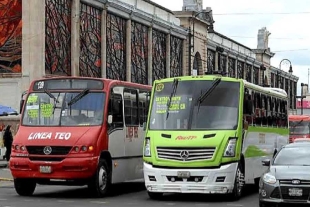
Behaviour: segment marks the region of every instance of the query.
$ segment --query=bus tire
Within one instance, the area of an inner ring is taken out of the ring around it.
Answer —
[[[107,196],[110,192],[111,188],[111,171],[108,166],[106,161],[104,160],[100,160],[98,164],[97,170],[95,174],[88,185],[88,187],[92,194],[97,197],[103,197]]]
[[[234,187],[232,193],[229,195],[230,199],[235,201],[239,200],[242,196],[244,188],[245,183],[244,178],[245,177],[243,172],[243,167],[239,161],[237,169],[235,176]]]
[[[21,196],[29,196],[33,195],[34,192],[36,187],[36,182],[32,181],[34,180],[26,179],[22,179],[16,178],[18,179],[14,179],[14,187],[17,193]]]
[[[161,200],[163,197],[163,193],[153,192],[151,192],[147,191],[149,198],[153,200]]]

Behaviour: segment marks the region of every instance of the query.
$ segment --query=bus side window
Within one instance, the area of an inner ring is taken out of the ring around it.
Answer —
[[[108,115],[112,115],[113,116],[112,123],[112,127],[115,128],[123,127],[123,112],[122,108],[123,108],[122,100],[122,96],[119,94],[111,94],[111,95],[108,106]]]
[[[137,126],[139,125],[138,118],[138,95],[137,90],[133,89],[129,89],[125,88],[124,91],[124,106],[125,122],[126,126]]]
[[[149,100],[148,93],[147,91],[139,90],[139,122],[141,127],[145,122],[146,122],[148,114],[148,104]]]

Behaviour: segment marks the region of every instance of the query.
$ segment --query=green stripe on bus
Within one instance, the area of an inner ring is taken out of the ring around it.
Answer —
[[[248,128],[248,132],[254,132],[271,133],[283,135],[289,135],[289,129],[287,128],[277,128],[267,127],[253,126],[249,126]]]

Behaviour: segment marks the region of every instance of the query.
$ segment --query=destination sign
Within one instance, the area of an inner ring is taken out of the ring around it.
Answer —
[[[82,90],[86,89],[95,90],[102,90],[104,86],[104,85],[103,81],[99,80],[83,79],[73,79],[66,78],[62,79],[51,79],[36,81],[33,86],[33,90],[35,91],[54,90],[67,90],[71,89],[76,90]]]

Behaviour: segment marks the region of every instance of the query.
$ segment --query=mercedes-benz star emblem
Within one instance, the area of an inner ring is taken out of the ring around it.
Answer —
[[[186,160],[189,156],[189,151],[186,151],[184,150],[180,152],[180,157],[184,160]]]
[[[300,185],[300,180],[292,180],[292,184],[298,185],[299,183]]]
[[[52,148],[50,146],[46,146],[43,150],[44,154],[46,155],[50,155],[52,152]]]

